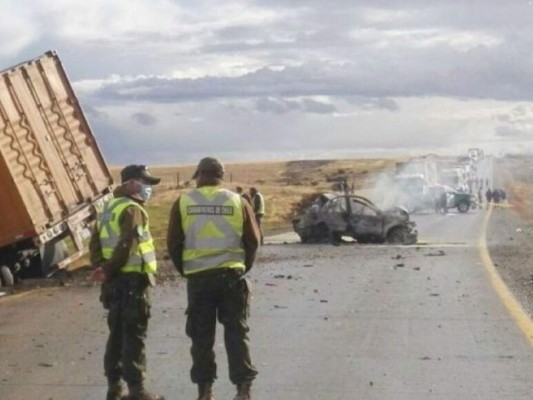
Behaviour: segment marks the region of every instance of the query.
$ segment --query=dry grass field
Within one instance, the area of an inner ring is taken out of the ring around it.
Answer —
[[[495,174],[497,178],[497,185],[507,190],[509,196],[509,202],[520,216],[533,223],[533,156],[506,156],[505,158],[497,160],[495,164]]]

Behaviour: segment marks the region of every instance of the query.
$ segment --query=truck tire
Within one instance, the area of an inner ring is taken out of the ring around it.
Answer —
[[[67,258],[69,254],[67,245],[64,240],[60,240],[53,242],[49,242],[44,245],[40,247],[41,267],[43,276],[47,277],[52,276],[56,269],[57,264]]]
[[[458,211],[461,213],[465,213],[470,209],[470,205],[466,202],[460,202],[457,206]]]
[[[11,271],[8,266],[2,265],[4,266],[0,266],[0,275],[5,286],[13,286],[14,284],[14,277]]]

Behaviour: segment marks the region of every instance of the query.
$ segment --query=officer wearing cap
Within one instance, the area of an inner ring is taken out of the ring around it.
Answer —
[[[114,191],[114,198],[105,204],[98,213],[96,226],[89,245],[91,261],[92,265],[97,267],[92,274],[92,280],[102,283],[101,300],[108,313],[109,336],[107,342],[104,359],[104,368],[108,383],[107,400],[165,400],[162,396],[150,394],[144,386],[146,369],[145,342],[150,310],[149,287],[155,284],[154,274],[157,268],[154,244],[150,233],[148,215],[144,208],[145,202],[150,198],[153,186],[159,183],[160,179],[151,175],[144,165],[129,165],[121,171],[122,184]],[[127,382],[130,395],[123,397],[122,379]]]
[[[251,400],[251,385],[257,373],[250,356],[247,319],[250,295],[250,283],[244,276],[252,267],[259,244],[260,237],[251,206],[237,194],[220,187],[224,174],[224,167],[217,158],[207,157],[201,160],[193,177],[197,182],[197,188],[179,197],[171,209],[167,239],[169,254],[179,273],[187,278],[188,299],[186,333],[192,340],[191,354],[192,358],[191,379],[198,387],[199,395],[198,400],[213,400],[212,385],[217,376],[214,350],[216,319],[224,326],[225,345],[228,358],[230,380],[238,387],[234,400]]]

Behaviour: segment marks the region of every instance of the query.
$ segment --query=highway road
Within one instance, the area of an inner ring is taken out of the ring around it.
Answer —
[[[420,233],[420,244],[409,246],[362,245],[347,243],[340,246],[299,244],[291,234],[269,238],[250,277],[255,285],[250,319],[253,359],[260,372],[254,388],[254,400],[300,400],[373,399],[415,400],[530,399],[533,392],[533,348],[522,329],[531,322],[509,312],[506,295],[493,287],[486,259],[482,258],[478,243],[483,232],[484,210],[465,214],[419,215],[414,217]],[[82,282],[71,286],[44,290],[0,299],[0,400],[51,399],[75,399],[94,400],[104,398],[105,386],[101,361],[106,334],[105,315],[98,302],[98,288]],[[189,341],[184,332],[186,299],[184,281],[178,280],[157,287],[153,295],[154,305],[148,341],[149,386],[171,399],[195,399],[196,389],[189,381]],[[216,346],[219,374],[214,390],[216,399],[231,399],[235,391],[228,380],[222,334],[219,328]]]

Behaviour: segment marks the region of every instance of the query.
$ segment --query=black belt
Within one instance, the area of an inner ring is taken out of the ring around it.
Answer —
[[[221,277],[219,278],[228,277],[236,277],[241,276],[245,271],[241,268],[221,268],[217,269],[203,271],[187,276],[188,279],[202,278],[211,277]]]

